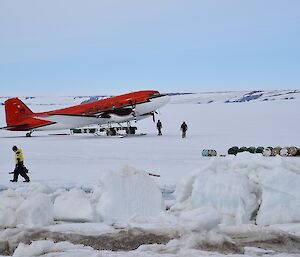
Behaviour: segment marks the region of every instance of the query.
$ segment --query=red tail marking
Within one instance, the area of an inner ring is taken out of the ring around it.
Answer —
[[[12,126],[19,123],[23,120],[31,116],[33,113],[20,99],[16,98],[11,98],[5,101],[5,106],[6,120],[7,126]]]

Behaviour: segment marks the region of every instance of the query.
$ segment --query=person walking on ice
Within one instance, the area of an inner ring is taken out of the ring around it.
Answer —
[[[22,150],[22,149],[16,147],[18,146],[13,146],[12,150],[15,152],[15,157],[16,165],[13,173],[14,175],[13,180],[9,180],[12,182],[17,182],[18,180],[18,176],[20,175],[26,180],[23,182],[29,182],[30,180],[27,174],[26,175],[27,170],[24,165],[24,160]]]
[[[185,120],[181,125],[180,129],[182,132],[182,138],[185,138],[186,137],[186,133],[188,129],[188,127],[186,123],[185,124]]]
[[[156,127],[157,125],[158,135],[162,135],[161,128],[162,130],[162,124],[160,120],[159,119],[157,123]]]

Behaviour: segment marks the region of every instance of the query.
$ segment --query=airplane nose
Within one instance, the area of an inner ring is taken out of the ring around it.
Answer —
[[[163,106],[169,102],[170,98],[170,96],[168,95],[158,94],[148,99],[150,101],[144,102],[146,103],[136,105],[135,110],[134,108],[135,113],[139,115],[148,114],[155,111]]]
[[[154,103],[156,109],[157,109],[163,106],[169,102],[171,98],[169,95],[161,94],[161,95],[155,98],[150,100],[150,101]]]
[[[159,98],[161,102],[162,105],[164,105],[168,103],[170,101],[171,97],[168,95],[164,95],[162,94],[160,98]]]

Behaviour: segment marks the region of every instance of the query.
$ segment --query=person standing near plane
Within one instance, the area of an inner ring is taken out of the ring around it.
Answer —
[[[161,128],[162,130],[162,124],[160,120],[159,119],[156,125],[158,132],[159,137],[161,134],[162,136]]]
[[[30,180],[27,174],[26,173],[27,170],[24,165],[24,160],[22,150],[22,149],[16,147],[18,146],[13,146],[12,150],[15,152],[15,157],[16,165],[13,173],[14,175],[13,180],[9,180],[12,182],[17,182],[18,180],[18,176],[20,175],[26,180],[23,182],[29,182]]]
[[[182,132],[182,138],[185,138],[186,137],[186,133],[188,129],[188,127],[186,123],[185,124],[185,120],[181,125],[180,129]]]

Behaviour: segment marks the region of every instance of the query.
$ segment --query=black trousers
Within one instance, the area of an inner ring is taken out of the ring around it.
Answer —
[[[21,175],[27,182],[30,181],[30,180],[24,168],[25,168],[23,162],[21,162],[17,164],[15,169],[14,171],[14,175],[13,179],[14,181],[18,181],[18,176]]]

